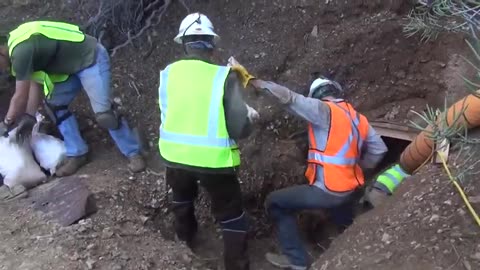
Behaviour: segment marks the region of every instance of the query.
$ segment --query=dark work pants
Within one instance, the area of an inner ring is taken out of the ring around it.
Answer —
[[[247,231],[248,227],[246,218],[243,207],[240,185],[235,174],[214,174],[193,172],[181,169],[167,167],[166,174],[166,180],[173,192],[172,206],[175,217],[175,228],[178,238],[190,245],[194,237],[197,230],[197,223],[194,211],[194,201],[198,194],[198,189],[197,180],[205,188],[211,198],[212,212],[217,221],[222,227],[224,243],[224,258],[226,270],[244,270],[249,269],[249,264],[247,252]]]
[[[329,209],[333,214],[332,218],[337,225],[349,225],[354,218],[349,214],[352,212],[350,203],[354,194],[343,197],[335,196],[323,190],[316,186],[304,185],[298,185],[274,191],[267,196],[265,204],[267,213],[273,220],[276,226],[279,241],[283,254],[287,256],[291,264],[300,267],[306,267],[308,264],[308,256],[299,233],[297,225],[296,215],[300,210],[315,209]]]

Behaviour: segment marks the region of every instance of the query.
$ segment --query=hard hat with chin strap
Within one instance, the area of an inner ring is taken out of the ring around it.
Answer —
[[[198,35],[203,36],[212,36],[215,43],[219,41],[220,37],[214,32],[214,27],[208,17],[203,14],[197,12],[190,14],[184,18],[180,25],[178,34],[174,39],[175,43],[182,44],[182,38],[186,36]]]
[[[344,91],[340,84],[334,81],[322,77],[313,81],[310,87],[308,97],[318,98],[320,99],[322,98],[330,95],[336,97],[341,97],[344,93]],[[334,90],[332,90],[332,87],[327,87],[329,88],[325,87],[332,85]]]

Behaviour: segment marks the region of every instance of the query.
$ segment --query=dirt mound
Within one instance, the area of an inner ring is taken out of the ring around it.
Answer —
[[[328,250],[318,259],[313,268],[322,270],[333,269],[339,270],[346,269],[390,269],[394,270],[421,269],[480,269],[480,244],[478,240],[480,236],[478,227],[471,216],[457,191],[453,186],[441,167],[432,165],[424,169],[416,175],[410,178],[401,186],[396,194],[382,206],[358,218],[353,225],[334,241]],[[463,181],[463,187],[478,212],[480,205],[478,200],[480,192],[480,184],[472,174]],[[457,153],[450,158],[451,164],[457,165],[466,159],[465,153]],[[474,168],[469,168],[470,173],[477,173],[480,167],[475,163]],[[476,146],[472,151],[479,151],[480,147]]]

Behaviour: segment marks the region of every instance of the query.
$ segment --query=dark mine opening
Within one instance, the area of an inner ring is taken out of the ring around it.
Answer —
[[[379,133],[388,149],[387,152],[379,164],[373,169],[365,171],[365,186],[369,186],[374,182],[377,176],[389,167],[398,162],[403,151],[411,142],[414,137],[412,132],[408,137],[405,133],[389,130],[387,132],[380,130]],[[329,211],[318,210],[312,211],[301,211],[299,220],[305,234],[307,234],[307,239],[311,239],[316,242],[320,241],[324,238],[331,238],[331,233],[323,233],[325,227],[332,225]],[[264,220],[265,216],[264,201],[268,194],[277,189],[270,187],[262,190],[260,195],[254,196],[251,194],[246,194],[245,199],[249,213],[254,216],[255,220]],[[363,195],[363,192],[359,192],[354,204],[354,218],[360,215],[371,209],[359,203],[358,203]],[[257,237],[270,237],[272,231],[269,226],[267,230],[256,229],[253,234]],[[296,184],[302,184],[305,182],[299,182]]]
[[[336,225],[332,220],[331,211],[326,211],[319,210],[315,211],[305,211],[301,213],[299,220],[305,239],[309,239],[312,248],[321,253],[329,246],[332,240],[342,233],[345,227]],[[390,166],[398,162],[402,153],[411,142],[410,140],[404,139],[406,137],[401,138],[380,134],[387,147],[388,151],[376,168],[365,175],[366,185],[372,184],[375,180],[377,176]],[[355,201],[353,210],[354,214],[354,219],[372,209]],[[358,199],[362,198],[358,195]]]
[[[392,137],[385,136],[381,136],[388,149],[388,151],[380,163],[376,167],[371,175],[366,175],[365,177],[367,181],[373,181],[372,177],[376,177],[380,173],[391,165],[399,161],[400,156],[405,149],[411,142],[408,140],[400,139]]]

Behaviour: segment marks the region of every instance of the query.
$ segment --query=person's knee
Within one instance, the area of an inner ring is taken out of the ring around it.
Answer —
[[[236,215],[233,217],[228,219],[224,219],[220,221],[220,226],[221,224],[222,229],[227,230],[241,232],[246,232],[248,229],[248,222],[246,214],[243,210],[240,215]]]
[[[266,199],[264,205],[265,210],[268,216],[275,219],[279,214],[280,211],[281,213],[281,208],[279,205],[277,192],[273,192],[269,194]]]
[[[197,196],[198,194],[198,189],[195,183],[192,183],[184,179],[180,179],[173,185],[171,185],[172,191],[172,201],[175,202],[189,202],[193,204],[193,202]]]
[[[220,202],[218,200],[216,201],[212,201],[212,210],[213,214],[217,220],[222,221],[233,219],[234,219],[242,215],[244,211],[241,198],[242,197],[232,196],[231,200],[224,200]]]
[[[74,115],[72,113],[69,109],[69,105],[56,105],[49,103],[45,103],[44,110],[45,113],[50,120],[57,126],[58,126],[64,121],[70,117]]]
[[[220,184],[213,185],[209,185],[205,186],[205,182],[203,183],[207,190],[210,196],[212,201],[212,205],[211,210],[215,217],[219,221],[223,221],[232,219],[236,218],[242,214],[244,210],[243,205],[242,193],[235,179],[225,178],[225,181]]]
[[[282,196],[280,192],[278,191],[274,191],[267,195],[267,196],[264,203],[264,206],[266,210],[276,207],[279,207],[282,200]]]
[[[111,109],[110,110],[103,112],[94,114],[97,122],[100,127],[105,128],[111,130],[115,130],[119,128],[120,126],[120,119],[117,112]]]
[[[243,208],[242,200],[241,195],[237,194],[231,194],[227,200],[219,200],[218,197],[212,197],[212,211],[217,221],[219,221],[222,228],[223,229],[238,231],[246,231],[248,227],[247,221],[246,214]]]

